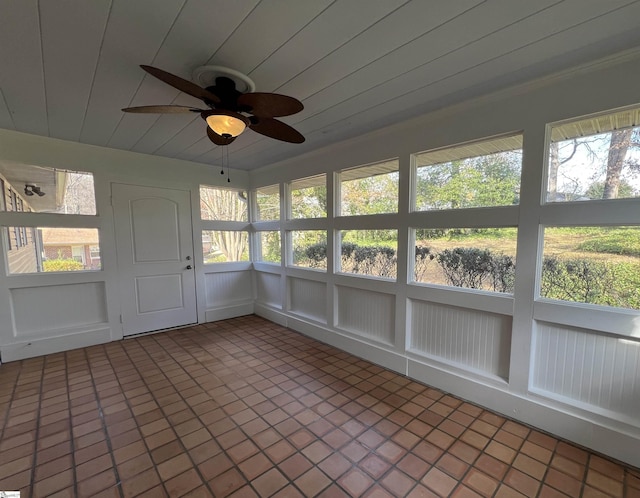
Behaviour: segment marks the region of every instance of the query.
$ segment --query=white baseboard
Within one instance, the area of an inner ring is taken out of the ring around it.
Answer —
[[[601,420],[595,420],[592,414],[580,413],[580,410],[559,406],[552,401],[531,394],[519,395],[508,391],[508,385],[503,388],[492,383],[483,381],[481,377],[475,378],[470,375],[462,375],[444,370],[409,358],[408,369],[408,376],[419,381],[524,423],[632,465],[640,468],[640,429],[598,417]]]
[[[235,304],[222,306],[211,309],[205,310],[205,322],[210,322],[228,319],[241,316],[249,315],[254,313],[254,302],[249,302],[247,303]]]
[[[279,324],[285,326],[319,341],[325,343],[399,373],[405,376],[407,360],[404,356],[394,352],[340,333],[325,326],[305,320],[297,316],[293,316],[267,306],[256,303],[255,314]]]
[[[70,350],[106,343],[112,341],[111,331],[111,327],[102,327],[88,330],[76,331],[70,333],[48,338],[40,338],[2,346],[0,353],[3,362],[7,362],[25,359]]]

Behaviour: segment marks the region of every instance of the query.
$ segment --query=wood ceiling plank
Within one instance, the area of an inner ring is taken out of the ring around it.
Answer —
[[[181,130],[154,152],[156,154],[169,157],[178,157],[182,151],[190,147],[205,135],[207,126],[206,122],[198,117]]]
[[[81,142],[106,146],[122,117],[121,107],[126,107],[133,97],[145,74],[138,66],[153,60],[182,7],[185,0],[166,0],[159,2],[152,0],[137,0],[133,2],[116,0],[113,4],[104,38],[85,119],[81,134]]]
[[[212,152],[214,156],[217,151],[218,161],[219,164],[220,162],[222,152],[220,147],[212,143],[205,134],[205,136],[186,149],[179,154],[180,159],[199,162],[199,158],[205,154],[211,152]]]
[[[334,122],[343,120],[347,117],[365,123],[356,116],[367,108],[379,107],[390,99],[396,103],[395,112],[401,109],[398,97],[447,79],[447,88],[452,89],[456,75],[465,72],[464,76],[460,75],[460,85],[470,89],[482,85],[486,85],[488,79],[494,79],[500,74],[514,73],[538,60],[543,61],[552,56],[558,54],[558,45],[535,55],[535,48],[524,57],[520,55],[512,58],[512,68],[503,67],[500,73],[488,73],[485,79],[472,80],[465,71],[522,47],[530,45],[535,46],[538,41],[605,13],[615,7],[614,2],[604,4],[600,2],[582,2],[574,0],[573,4],[567,2],[541,12],[537,15],[508,26],[493,34],[422,66],[370,89],[353,96],[332,109],[326,109],[311,119],[315,130],[333,126]],[[584,45],[584,36],[596,36],[597,27],[585,25],[585,31],[568,37],[567,43],[573,43],[577,46]],[[407,101],[406,108],[410,109],[442,96],[425,92],[425,100],[415,100],[413,105]],[[562,23],[553,23],[553,19],[565,19]],[[576,10],[577,2],[584,8]],[[479,88],[474,95],[469,94],[467,98],[478,95]],[[413,116],[416,111],[410,111]]]
[[[386,94],[382,92],[383,86],[391,80],[420,67],[427,68],[432,61],[441,62],[447,67],[449,56],[470,46],[502,28],[557,2],[557,0],[548,0],[536,2],[525,0],[497,0],[489,4],[484,4],[427,33],[422,36],[350,74],[329,87],[305,99],[305,112],[307,118],[318,112],[327,112],[326,102],[342,105],[353,99],[358,100],[358,95],[365,94],[372,96],[370,106],[376,105],[380,100],[385,101],[392,97],[393,93]],[[436,71],[430,71],[427,77],[434,78],[440,74]],[[509,46],[508,40],[503,40],[505,47]],[[451,32],[459,33],[456,37],[451,36]],[[420,79],[416,77],[416,82],[421,83]]]
[[[147,133],[143,134],[130,150],[137,152],[148,154],[152,154],[170,140],[183,129],[195,121],[202,121],[199,116],[176,114],[174,115],[164,115],[157,119],[149,129]]]
[[[47,112],[50,136],[75,141],[79,139],[90,91],[112,0],[95,0],[91,2],[40,2],[40,8],[45,81],[47,100]]]
[[[208,63],[226,66],[247,74],[252,71],[288,40],[332,3],[332,0],[297,1],[277,0],[263,0],[256,7],[210,59]]]
[[[44,136],[48,135],[44,81],[38,7],[37,0],[22,0],[11,3],[11,8],[3,8],[0,20],[0,86],[16,130]]]
[[[400,8],[312,66],[276,90],[281,93],[295,95],[301,99],[305,99],[335,84],[351,74],[418,38],[427,32],[461,15],[466,11],[483,2],[479,0],[462,0],[455,2],[444,0],[438,0],[434,2],[411,2]],[[383,76],[379,75],[374,81]],[[389,73],[383,71],[383,75]]]
[[[351,39],[367,29],[407,2],[407,0],[380,0],[367,2],[367,7],[363,8],[350,0],[339,0],[334,3],[309,23],[304,29],[300,31],[255,68],[249,75],[255,81],[259,91],[272,91],[280,86],[340,47]]]
[[[194,69],[204,64],[256,5],[258,0],[245,0],[219,3],[208,0],[190,0],[184,7],[167,35],[151,65],[190,80]],[[150,75],[146,75],[128,106],[137,106],[176,103],[175,98],[188,99],[188,103],[179,105],[189,105],[204,108],[204,102],[181,93]],[[125,115],[117,127],[107,146],[131,150],[146,133],[154,126],[158,119],[140,119],[136,116]]]

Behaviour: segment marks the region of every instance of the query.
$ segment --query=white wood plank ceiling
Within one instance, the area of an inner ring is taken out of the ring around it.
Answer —
[[[233,168],[252,169],[375,129],[437,108],[640,45],[640,1],[622,0],[127,0],[0,0],[0,128],[91,144],[213,164],[219,164],[222,151],[206,138],[204,121],[197,115],[165,115],[123,114],[121,107],[158,104],[203,105],[199,101],[175,90],[142,71],[139,64],[150,64],[190,80],[194,68],[206,64],[225,65],[251,77],[259,91],[280,93],[296,97],[306,105],[301,113],[281,119],[305,134],[307,141],[300,145],[284,143],[247,130],[229,148]]]

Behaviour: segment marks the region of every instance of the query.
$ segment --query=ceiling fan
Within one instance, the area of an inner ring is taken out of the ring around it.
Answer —
[[[268,137],[291,143],[301,143],[305,141],[305,137],[292,127],[274,118],[294,114],[303,110],[303,104],[295,98],[279,94],[249,91],[245,94],[236,88],[236,82],[230,75],[238,76],[240,74],[227,69],[228,75],[216,76],[214,84],[204,88],[192,82],[152,66],[140,65],[143,70],[167,84],[204,102],[208,108],[204,109],[177,105],[158,105],[123,108],[123,112],[172,114],[177,113],[198,113],[207,123],[207,136],[215,145],[228,145],[247,128]],[[248,87],[252,90],[253,82],[242,76],[242,81],[251,83]]]

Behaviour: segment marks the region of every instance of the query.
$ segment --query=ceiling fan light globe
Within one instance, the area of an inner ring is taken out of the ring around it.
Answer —
[[[227,137],[235,137],[241,134],[246,128],[247,124],[244,116],[234,113],[223,112],[211,114],[206,117],[206,121],[209,127],[220,136]]]

